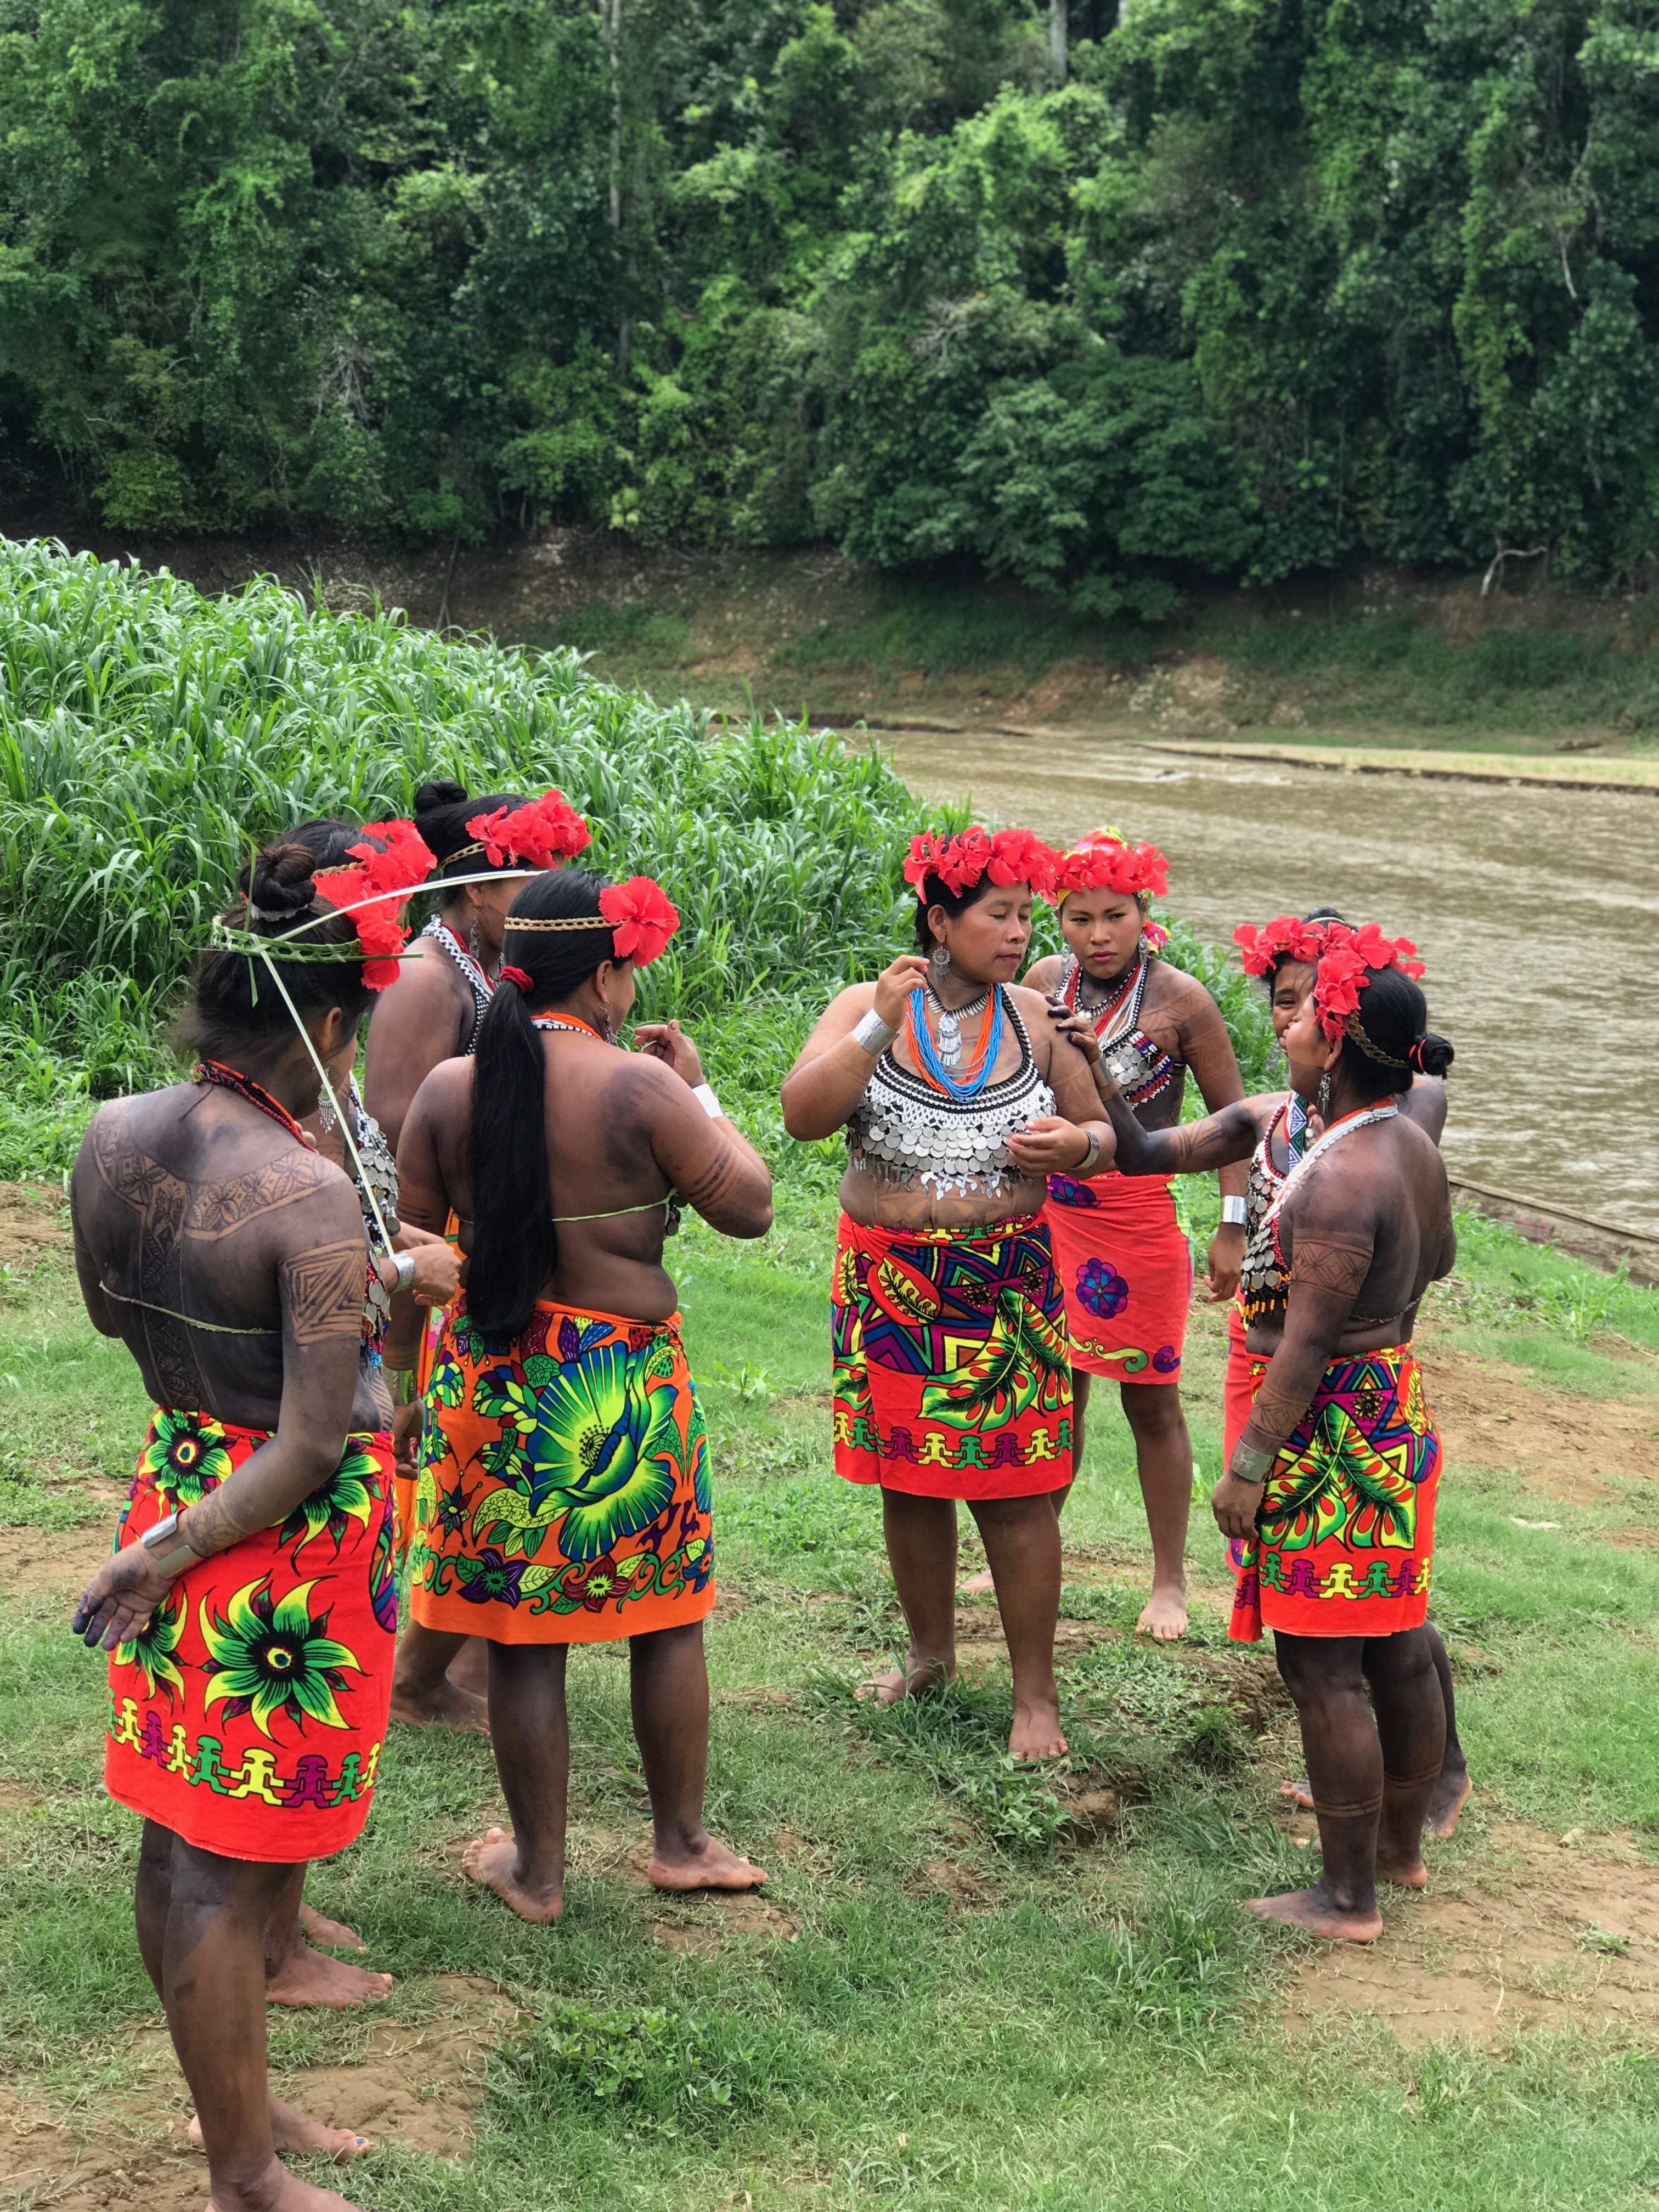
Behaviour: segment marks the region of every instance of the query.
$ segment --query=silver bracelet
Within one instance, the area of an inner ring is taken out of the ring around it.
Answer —
[[[413,1287],[416,1272],[416,1261],[412,1252],[392,1253],[395,1273],[394,1291],[406,1292]]]
[[[873,1057],[878,1057],[896,1035],[896,1029],[884,1021],[872,1006],[861,1017],[850,1033],[854,1040]]]
[[[1245,1225],[1247,1219],[1246,1200],[1243,1195],[1230,1195],[1222,1196],[1220,1218],[1223,1225]]]
[[[705,1083],[694,1087],[692,1094],[711,1119],[722,1117],[723,1109],[712,1086]]]
[[[1092,1173],[1100,1158],[1101,1147],[1098,1137],[1093,1131],[1087,1131],[1088,1149],[1083,1158],[1069,1173],[1073,1181],[1087,1179]]]
[[[139,1546],[151,1554],[152,1564],[163,1574],[174,1577],[202,1558],[180,1534],[181,1513],[176,1510],[152,1526],[139,1540]]]
[[[1236,1480],[1252,1486],[1265,1483],[1279,1455],[1277,1451],[1265,1451],[1246,1446],[1242,1440],[1235,1447],[1226,1472]]]

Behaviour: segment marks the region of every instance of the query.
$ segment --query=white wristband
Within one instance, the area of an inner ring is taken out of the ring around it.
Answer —
[[[1244,1196],[1229,1194],[1221,1199],[1221,1223],[1224,1225],[1245,1225],[1247,1219],[1246,1201]]]
[[[694,1087],[692,1094],[711,1119],[722,1117],[723,1110],[712,1086],[705,1083]]]

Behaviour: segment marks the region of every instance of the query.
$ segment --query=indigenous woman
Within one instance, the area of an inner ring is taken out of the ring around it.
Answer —
[[[1029,830],[972,829],[946,839],[915,839],[904,872],[917,893],[916,954],[897,957],[878,980],[842,991],[820,1020],[782,1088],[785,1126],[796,1139],[819,1139],[845,1127],[849,1145],[832,1296],[836,1470],[849,1481],[880,1486],[888,1554],[910,1634],[907,1660],[876,1691],[888,1703],[955,1674],[956,1500],[968,1504],[985,1546],[1012,1665],[1014,1716],[1009,1748],[1017,1758],[1057,1756],[1066,1750],[1052,1664],[1061,1559],[1054,1498],[1072,1480],[1072,1393],[1063,1309],[1041,1211],[1048,1173],[1090,1174],[1109,1141],[1082,1065],[1055,1035],[1039,994],[1012,984],[1030,946],[1033,894],[1051,887],[1054,855]]]
[[[344,1086],[384,946],[400,934],[384,915],[357,922],[315,899],[311,854],[290,846],[259,855],[237,928],[222,923],[201,963],[182,1033],[199,1056],[191,1083],[106,1105],[94,1119],[75,1169],[72,1194],[77,1273],[94,1325],[128,1344],[156,1407],[115,1542],[76,1609],[75,1631],[111,1653],[106,1790],[144,1820],[136,1890],[139,1945],[197,2106],[216,2212],[338,2212],[344,2200],[287,2175],[276,2150],[362,2148],[270,2099],[266,2087],[264,1942],[270,1923],[292,1921],[307,1862],[351,1843],[367,1817],[386,1721],[396,1609],[392,1559],[390,1410],[365,1332],[368,1251],[352,1183],[306,1142],[296,1117],[316,1105],[321,1080]]]
[[[443,878],[466,877],[449,891],[404,959],[400,975],[376,1009],[365,1060],[367,1102],[395,1152],[410,1102],[428,1073],[445,1060],[472,1054],[501,956],[502,930],[511,901],[532,874],[582,852],[591,841],[586,824],[556,788],[532,802],[512,793],[473,799],[453,781],[422,785],[416,795],[416,824]],[[440,1636],[416,1623],[405,1626],[394,1678],[392,1714],[401,1723],[471,1727],[483,1724],[482,1647],[464,1653],[465,1638]],[[402,1369],[393,1370],[399,1557],[406,1551],[411,1528],[418,1401],[430,1372],[439,1328],[435,1315]],[[457,1229],[452,1222],[437,1224],[453,1242]]]
[[[493,1828],[465,1850],[465,1869],[528,1921],[550,1921],[562,1911],[568,1742],[563,1686],[568,1646],[629,1639],[634,1720],[653,1814],[650,1879],[663,1889],[750,1888],[765,1878],[702,1825],[709,1707],[702,1626],[715,1600],[707,1437],[681,1342],[674,1285],[662,1266],[663,1243],[683,1200],[724,1234],[757,1238],[772,1221],[770,1174],[704,1085],[695,1047],[675,1024],[641,1027],[639,1054],[618,1051],[615,1034],[634,1004],[635,970],[659,954],[678,917],[649,878],[612,886],[580,870],[540,874],[514,899],[505,930],[506,957],[471,1059],[451,1059],[426,1079],[407,1120],[398,1153],[404,1215],[430,1225],[454,1212],[468,1260],[465,1291],[447,1314],[430,1383],[410,1559],[410,1603],[417,1621],[435,1633],[489,1639],[488,1717],[513,1831]]]
[[[1194,1462],[1178,1383],[1192,1291],[1192,1255],[1166,1177],[1129,1179],[1109,1168],[1094,1177],[1050,1176],[1047,1216],[1072,1339],[1075,1467],[1079,1465],[1091,1376],[1115,1378],[1132,1436],[1153,1550],[1152,1589],[1137,1629],[1163,1641],[1187,1630],[1184,1554]],[[1212,1113],[1243,1098],[1243,1084],[1224,1019],[1204,985],[1158,957],[1166,933],[1148,917],[1151,898],[1166,890],[1168,862],[1157,848],[1099,830],[1060,860],[1056,888],[1066,951],[1036,963],[1025,980],[1067,1012],[1086,1015],[1128,1106],[1144,1127],[1160,1130],[1179,1124],[1188,1069]],[[1221,1170],[1222,1218],[1208,1252],[1208,1283],[1212,1301],[1232,1297],[1244,1249],[1243,1169],[1231,1164]]]
[[[1445,1711],[1425,1628],[1442,1449],[1409,1344],[1410,1319],[1428,1284],[1449,1273],[1455,1254],[1445,1172],[1432,1139],[1398,1109],[1415,1073],[1443,1075],[1452,1048],[1428,1031],[1414,947],[1377,929],[1327,924],[1313,987],[1284,1033],[1291,1087],[1322,1124],[1268,1206],[1246,1257],[1253,1407],[1212,1500],[1218,1525],[1239,1546],[1232,1635],[1248,1640],[1273,1627],[1279,1669],[1298,1711],[1325,1866],[1311,1889],[1253,1902],[1255,1910],[1324,1936],[1370,1942],[1381,1932],[1376,1879],[1422,1887],[1421,1831],[1443,1760]],[[1147,1133],[1115,1094],[1107,1103],[1124,1172],[1181,1172],[1248,1158],[1258,1143],[1258,1115],[1243,1103],[1182,1130]]]
[[[1246,973],[1266,982],[1275,1036],[1280,1042],[1312,989],[1328,923],[1347,927],[1334,908],[1322,907],[1300,918],[1279,915],[1261,927],[1244,924],[1234,932]],[[1254,1243],[1269,1208],[1304,1149],[1321,1133],[1292,1090],[1250,1099],[1261,1133],[1251,1159],[1247,1192],[1246,1242],[1253,1253],[1265,1249]],[[1446,1717],[1445,1753],[1425,1820],[1429,1832],[1442,1841],[1449,1838],[1473,1790],[1455,1724],[1455,1702],[1449,1654],[1431,1621],[1423,1629],[1441,1687]],[[1246,1345],[1247,1302],[1260,1290],[1255,1266],[1248,1264],[1238,1296],[1229,1310],[1227,1360],[1224,1389],[1224,1467],[1249,1421],[1253,1401],[1253,1363]],[[1438,1145],[1446,1118],[1446,1087],[1438,1079],[1414,1070],[1410,1087],[1396,1098],[1400,1112],[1420,1126]],[[1305,1780],[1282,1785],[1281,1794],[1310,1810],[1313,1799]],[[1270,1292],[1273,1268],[1270,1256],[1266,1262]]]

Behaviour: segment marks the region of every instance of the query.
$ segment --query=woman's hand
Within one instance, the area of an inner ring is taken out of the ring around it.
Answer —
[[[406,1403],[394,1404],[391,1432],[397,1472],[407,1479],[415,1476],[419,1446],[422,1436],[423,1406],[422,1399],[418,1395]]]
[[[882,1022],[896,1031],[902,1025],[910,994],[926,981],[930,963],[921,955],[902,955],[894,959],[876,981],[872,1009]]]
[[[1045,1010],[1054,1026],[1054,1035],[1062,1036],[1093,1066],[1097,1066],[1101,1057],[1100,1040],[1090,1018],[1084,1013],[1067,1007],[1060,1000],[1051,1000]]]
[[[404,1224],[394,1241],[394,1250],[413,1255],[416,1268],[410,1289],[416,1302],[426,1306],[447,1305],[458,1289],[462,1255],[445,1237],[428,1231]]]
[[[678,1021],[672,1020],[665,1024],[639,1025],[635,1031],[635,1042],[639,1051],[662,1062],[694,1090],[705,1081],[699,1054],[691,1039],[684,1033]]]
[[[91,1649],[113,1650],[143,1628],[172,1588],[173,1578],[158,1570],[153,1554],[137,1541],[127,1545],[101,1564],[84,1591],[71,1618],[70,1630]]]
[[[1247,1540],[1255,1534],[1255,1516],[1261,1504],[1265,1485],[1247,1482],[1229,1472],[1224,1474],[1213,1491],[1211,1502],[1213,1516],[1222,1534],[1230,1539]]]
[[[1208,1297],[1212,1304],[1229,1302],[1236,1294],[1246,1247],[1246,1232],[1243,1224],[1224,1223],[1218,1227],[1208,1249],[1207,1260]]]
[[[1024,1129],[1012,1133],[1007,1139],[1007,1148],[1017,1166],[1031,1179],[1040,1180],[1051,1174],[1070,1174],[1089,1155],[1089,1136],[1077,1124],[1055,1116],[1038,1116],[1027,1122]],[[1110,1152],[1105,1152],[1097,1165],[1103,1167],[1109,1163]]]

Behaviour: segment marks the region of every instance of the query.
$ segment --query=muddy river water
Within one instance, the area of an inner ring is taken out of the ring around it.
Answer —
[[[912,787],[932,798],[971,798],[984,812],[1060,841],[1104,823],[1158,844],[1170,860],[1170,906],[1205,938],[1225,943],[1237,921],[1325,903],[1416,939],[1425,959],[1431,1022],[1457,1048],[1444,1150],[1453,1175],[1651,1234],[1659,1233],[1659,1129],[1654,1091],[1659,1024],[1659,796],[1315,769],[1274,763],[1176,756],[1130,743],[1054,743],[1000,734],[880,733]]]

